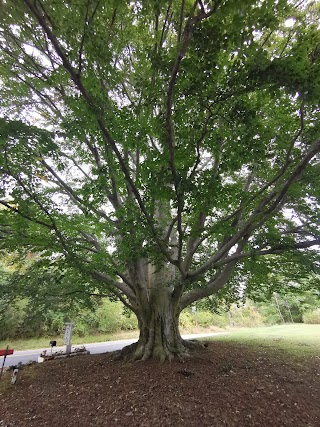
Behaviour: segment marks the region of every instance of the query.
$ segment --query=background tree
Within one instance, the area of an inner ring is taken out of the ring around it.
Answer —
[[[135,359],[183,357],[189,344],[181,339],[178,328],[178,317],[183,308],[222,289],[234,290],[245,285],[241,279],[250,264],[253,270],[261,257],[276,254],[280,262],[319,244],[318,201],[319,152],[320,40],[318,28],[319,9],[318,5],[266,0],[227,1],[123,1],[81,0],[74,2],[50,0],[7,0],[2,2],[0,31],[1,95],[2,102],[0,127],[2,188],[0,233],[2,248],[32,251],[53,262],[65,262],[97,283],[94,292],[107,289],[137,315],[141,337],[130,354]]]

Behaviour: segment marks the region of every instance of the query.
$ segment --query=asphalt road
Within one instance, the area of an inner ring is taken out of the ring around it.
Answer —
[[[131,339],[129,340],[125,340],[102,342],[99,343],[83,344],[86,348],[91,354],[95,354],[109,352],[119,350],[128,345],[136,342],[136,339]],[[20,362],[24,364],[30,361],[37,361],[40,354],[44,349],[43,347],[42,349],[27,350],[19,351],[15,351],[13,355],[7,356],[5,366],[9,366],[16,365]],[[204,338],[224,334],[225,333],[218,333],[211,333],[195,334],[183,335],[183,339],[187,339]],[[66,347],[55,347],[54,351],[64,350]],[[3,362],[3,357],[0,357],[0,369]],[[50,353],[51,349],[50,347],[46,349]],[[82,346],[80,345],[71,347],[73,348]]]

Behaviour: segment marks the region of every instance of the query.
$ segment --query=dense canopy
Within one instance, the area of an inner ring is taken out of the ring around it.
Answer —
[[[137,314],[141,332],[140,339],[134,350],[134,358],[184,356],[188,344],[180,338],[177,320],[182,309],[203,298],[217,294],[226,298],[244,292],[255,292],[269,271],[276,268],[291,274],[305,274],[318,267],[319,217],[320,128],[319,124],[320,64],[319,4],[310,2],[255,0],[176,1],[164,0],[118,1],[104,0],[2,0],[0,15],[0,170],[1,176],[0,249],[38,254],[38,273],[52,271],[55,278],[38,286],[68,293],[106,294],[120,299]],[[64,274],[74,274],[74,284],[63,279]]]

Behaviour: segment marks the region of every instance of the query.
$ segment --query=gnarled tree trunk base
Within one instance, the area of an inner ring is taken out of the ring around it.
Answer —
[[[162,362],[176,360],[183,362],[192,356],[192,352],[197,350],[204,349],[208,346],[207,342],[192,340],[184,340],[180,336],[179,345],[174,348],[168,348],[168,346],[161,346],[157,345],[152,348],[140,341],[127,346],[120,350],[114,353],[113,360],[123,360],[128,362],[141,361],[145,361],[149,359],[153,359]]]
[[[154,359],[161,362],[168,361],[175,359],[182,361],[190,357],[190,350],[198,349],[204,347],[204,343],[193,341],[187,341],[182,338],[179,331],[179,320],[180,308],[178,299],[173,297],[172,293],[168,287],[159,285],[153,288],[148,298],[143,294],[145,298],[141,297],[140,309],[136,313],[138,318],[140,333],[139,340],[135,343],[125,348],[114,356],[119,359],[134,361],[145,361],[149,359]]]

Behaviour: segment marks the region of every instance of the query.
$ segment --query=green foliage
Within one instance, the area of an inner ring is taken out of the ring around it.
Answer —
[[[95,313],[95,317],[97,322],[96,329],[99,332],[112,332],[122,330],[130,330],[137,329],[138,326],[136,317],[132,314],[129,316],[125,316],[123,312],[123,305],[118,302],[112,302],[105,300]]]
[[[13,304],[8,304],[1,300],[0,301],[0,339],[8,337],[15,337],[20,336],[20,328],[23,323],[25,315],[25,311],[26,301],[17,301]]]
[[[232,304],[228,312],[224,311],[217,313],[207,310],[199,309],[194,315],[189,309],[185,309],[180,316],[180,326],[186,329],[190,329],[199,326],[204,328],[208,328],[214,326],[221,328],[232,327],[254,327],[268,324],[268,321],[258,307],[248,301],[245,305],[238,305]]]
[[[214,325],[214,318],[213,314],[208,311],[199,311],[194,315],[195,323],[202,327],[207,328],[213,325]]]
[[[28,253],[35,258],[32,264],[18,269],[0,284],[0,304],[12,302],[11,311],[20,299],[27,300],[25,334],[36,328],[61,329],[66,306],[70,302],[70,313],[98,307],[102,330],[123,327],[114,305],[103,311],[92,295],[98,295],[122,302],[134,311],[150,303],[155,285],[175,288],[172,295],[180,295],[183,308],[211,294],[210,309],[217,311],[220,304],[226,309],[242,298],[262,302],[270,299],[274,293],[286,294],[288,281],[299,282],[311,273],[319,273],[319,251],[310,249],[319,243],[319,99],[320,95],[319,8],[317,4],[288,0],[244,1],[198,2],[146,1],[79,0],[75,2],[6,0],[2,5],[0,24],[0,206],[0,250],[15,254],[22,263]],[[246,307],[234,314],[238,323],[260,323],[259,316]],[[98,325],[85,310],[84,318],[78,321],[78,332],[83,334]],[[298,301],[291,302],[294,319],[302,319]],[[212,322],[211,314],[201,314],[204,325]],[[17,319],[12,329],[23,327]]]
[[[212,315],[213,320],[212,321],[213,325],[223,329],[230,326],[230,321],[227,313],[223,313],[219,314],[215,313],[211,313]]]
[[[34,306],[33,301],[23,300],[17,300],[4,306],[0,300],[0,340],[8,338],[26,338],[46,336],[55,336],[63,334],[65,322],[74,322],[74,334],[80,337],[90,333],[96,334],[106,332],[115,332],[123,330],[136,330],[138,326],[136,317],[132,314],[128,315],[125,314],[123,304],[119,302],[111,302],[106,299],[97,305],[95,310],[80,307],[77,303],[72,307],[69,305],[52,307]]]
[[[306,311],[303,315],[303,322],[307,324],[320,324],[320,308],[317,308],[317,309],[310,311]]]
[[[194,315],[189,308],[182,311],[180,315],[179,322],[180,327],[187,330],[191,330],[198,327],[209,328],[213,326],[221,328],[224,328],[229,325],[228,317],[226,313],[219,314],[206,310],[198,310]]]
[[[248,302],[243,306],[239,307],[235,305],[232,306],[230,312],[230,323],[232,326],[245,327],[254,327],[261,326],[265,324],[265,320],[263,316],[259,312],[257,308],[253,304]]]
[[[266,325],[274,325],[283,323],[281,318],[275,305],[271,303],[258,303],[258,310],[261,316],[262,316],[263,322]]]
[[[182,311],[179,318],[179,325],[184,329],[186,329],[191,328],[195,326],[195,322],[193,314],[191,313],[189,309],[186,309]]]
[[[2,271],[0,282],[0,339],[11,338],[22,338],[48,336],[55,336],[63,333],[65,322],[75,322],[74,333],[79,336],[83,336],[89,333],[110,332],[137,329],[137,318],[131,313],[125,313],[123,304],[119,302],[112,302],[105,298],[101,300],[82,292],[84,288],[89,289],[90,278],[79,274],[77,270],[71,269],[63,263],[55,262],[51,263],[30,255],[26,258],[13,254],[5,256],[0,264]],[[23,294],[24,298],[16,298],[17,294]],[[47,292],[50,285],[50,293]],[[75,297],[80,292],[80,296]]]

